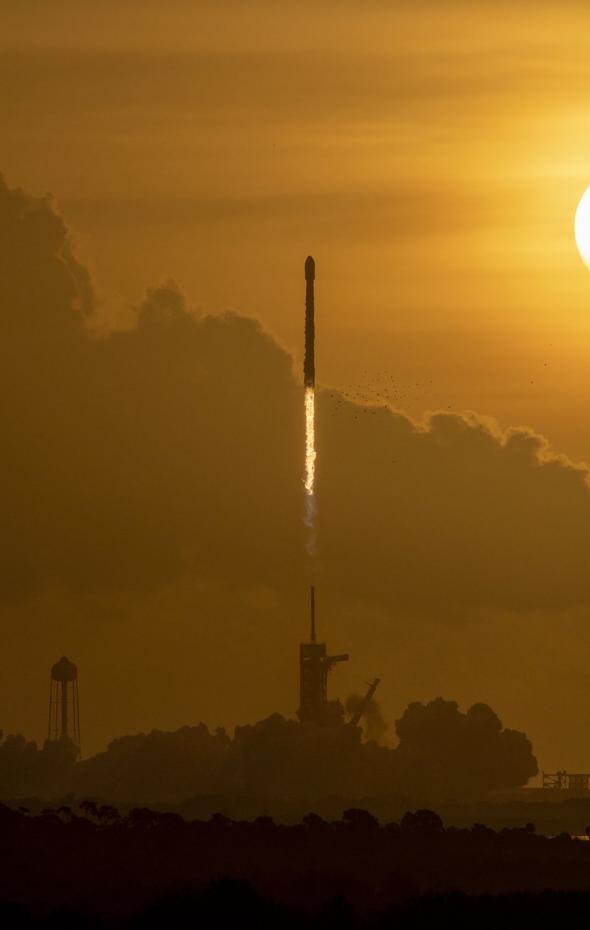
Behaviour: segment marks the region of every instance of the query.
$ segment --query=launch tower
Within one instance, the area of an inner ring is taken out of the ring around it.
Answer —
[[[300,643],[300,704],[297,717],[303,722],[312,722],[322,725],[339,725],[342,721],[344,711],[340,700],[328,701],[328,676],[334,664],[349,660],[349,654],[343,654],[332,656],[328,655],[326,643],[317,642],[315,618],[315,588],[311,585],[310,592],[311,623],[310,642]]]

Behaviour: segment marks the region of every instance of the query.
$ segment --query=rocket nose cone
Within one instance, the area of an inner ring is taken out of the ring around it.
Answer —
[[[312,256],[308,256],[305,262],[305,276],[306,280],[315,280],[315,262]]]

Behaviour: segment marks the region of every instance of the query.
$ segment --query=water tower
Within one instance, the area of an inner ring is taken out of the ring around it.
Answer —
[[[52,667],[50,677],[49,722],[49,741],[56,741],[69,738],[80,751],[79,697],[78,692],[78,675],[76,665],[64,656]]]

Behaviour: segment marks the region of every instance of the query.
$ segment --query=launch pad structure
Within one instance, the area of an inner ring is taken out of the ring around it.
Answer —
[[[588,794],[590,791],[590,773],[570,773],[564,770],[559,770],[553,773],[542,772],[542,788],[545,789],[567,791],[576,794]]]
[[[300,702],[298,712],[299,719],[303,722],[312,722],[322,725],[336,725],[342,722],[344,708],[339,700],[332,701],[328,700],[328,676],[334,665],[338,663],[348,661],[349,657],[347,653],[332,656],[328,655],[326,643],[317,641],[315,615],[315,586],[310,587],[310,641],[299,644]]]

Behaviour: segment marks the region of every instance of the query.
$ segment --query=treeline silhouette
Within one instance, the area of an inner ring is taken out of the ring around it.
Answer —
[[[124,817],[112,806],[99,806],[88,800],[75,809],[63,807],[35,816],[0,805],[0,902],[0,917],[8,927],[50,915],[53,923],[62,927],[100,926],[106,920],[124,926],[206,926],[232,919],[241,926],[299,926],[310,921],[327,926],[425,926],[438,914],[436,926],[474,926],[498,926],[497,920],[554,911],[555,917],[587,907],[590,896],[590,843],[565,834],[550,838],[536,834],[534,826],[496,832],[478,823],[467,829],[445,828],[438,814],[427,809],[406,813],[400,821],[381,826],[366,810],[349,808],[338,821],[329,822],[312,813],[298,825],[280,826],[268,817],[239,822],[217,815],[207,821],[185,821],[180,815],[137,807]]]
[[[157,731],[114,739],[106,751],[76,764],[74,748],[66,742],[47,744],[40,750],[20,737],[10,737],[0,744],[0,797],[7,799],[37,796],[52,798],[72,793],[79,797],[96,796],[113,802],[172,803],[199,796],[213,795],[229,798],[317,800],[329,796],[360,798],[397,793],[427,800],[480,797],[491,790],[521,786],[538,771],[530,742],[523,733],[505,728],[491,708],[478,703],[462,714],[455,702],[437,699],[427,704],[411,703],[395,725],[400,744],[393,749],[363,738],[361,728],[348,725],[325,727],[289,720],[276,713],[253,725],[236,727],[232,739],[222,728],[212,732],[203,724],[170,732]]]

